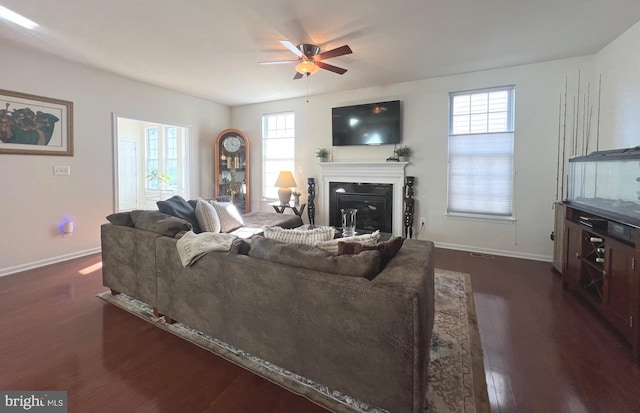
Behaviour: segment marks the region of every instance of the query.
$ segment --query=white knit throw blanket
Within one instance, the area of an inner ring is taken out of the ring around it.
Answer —
[[[229,251],[233,242],[238,236],[226,233],[219,233],[205,232],[196,234],[191,230],[177,241],[177,248],[182,264],[185,268],[191,265],[207,253],[211,251]]]

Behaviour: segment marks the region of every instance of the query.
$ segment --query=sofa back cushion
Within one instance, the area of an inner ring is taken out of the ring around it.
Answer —
[[[313,246],[304,244],[283,243],[263,237],[254,237],[251,242],[251,248],[248,255],[252,257],[288,265],[294,267],[347,276],[373,278],[378,272],[380,261],[380,251],[366,251],[356,255],[350,255],[336,256]]]
[[[175,237],[179,232],[188,231],[192,229],[192,225],[184,220],[158,211],[136,210],[130,213],[133,223],[135,228],[157,233],[171,237]]]
[[[387,263],[393,258],[403,245],[404,239],[401,237],[396,237],[392,239],[375,245],[369,245],[353,242],[344,242],[342,241],[338,243],[338,255],[349,255],[358,254],[363,251],[370,251],[375,250],[380,251],[381,255],[380,271],[383,270]]]
[[[107,216],[106,219],[111,223],[115,225],[133,227],[134,225],[130,212],[117,212],[119,213],[114,213]]]
[[[176,195],[164,201],[157,201],[157,204],[159,211],[172,216],[183,219],[191,224],[194,232],[198,233],[202,231],[198,223],[194,208],[183,198],[178,195]]]
[[[311,229],[286,229],[276,226],[264,226],[264,235],[266,238],[285,243],[293,243],[311,245],[330,240],[334,237],[335,230],[331,227],[318,227]]]

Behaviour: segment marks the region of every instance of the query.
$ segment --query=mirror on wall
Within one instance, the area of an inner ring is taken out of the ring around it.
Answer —
[[[138,209],[157,209],[156,202],[178,195],[188,200],[189,142],[189,127],[143,121],[122,117],[115,117],[115,152],[116,212]]]

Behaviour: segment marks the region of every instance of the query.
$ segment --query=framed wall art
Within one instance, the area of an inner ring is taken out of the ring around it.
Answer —
[[[24,154],[73,156],[73,102],[5,90],[0,89],[0,154]]]

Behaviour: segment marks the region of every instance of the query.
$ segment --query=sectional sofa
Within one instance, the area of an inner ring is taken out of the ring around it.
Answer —
[[[189,267],[184,268],[177,251],[178,237],[191,226],[186,221],[157,212],[139,213],[132,225],[125,221],[102,224],[103,284],[116,293],[124,293],[155,307],[157,312],[296,374],[389,412],[423,412],[424,405],[434,311],[434,287],[433,244],[427,241],[407,240],[380,271],[380,251],[366,251],[350,256],[336,256],[310,245],[285,244],[259,236],[234,244],[230,251],[208,253]]]

